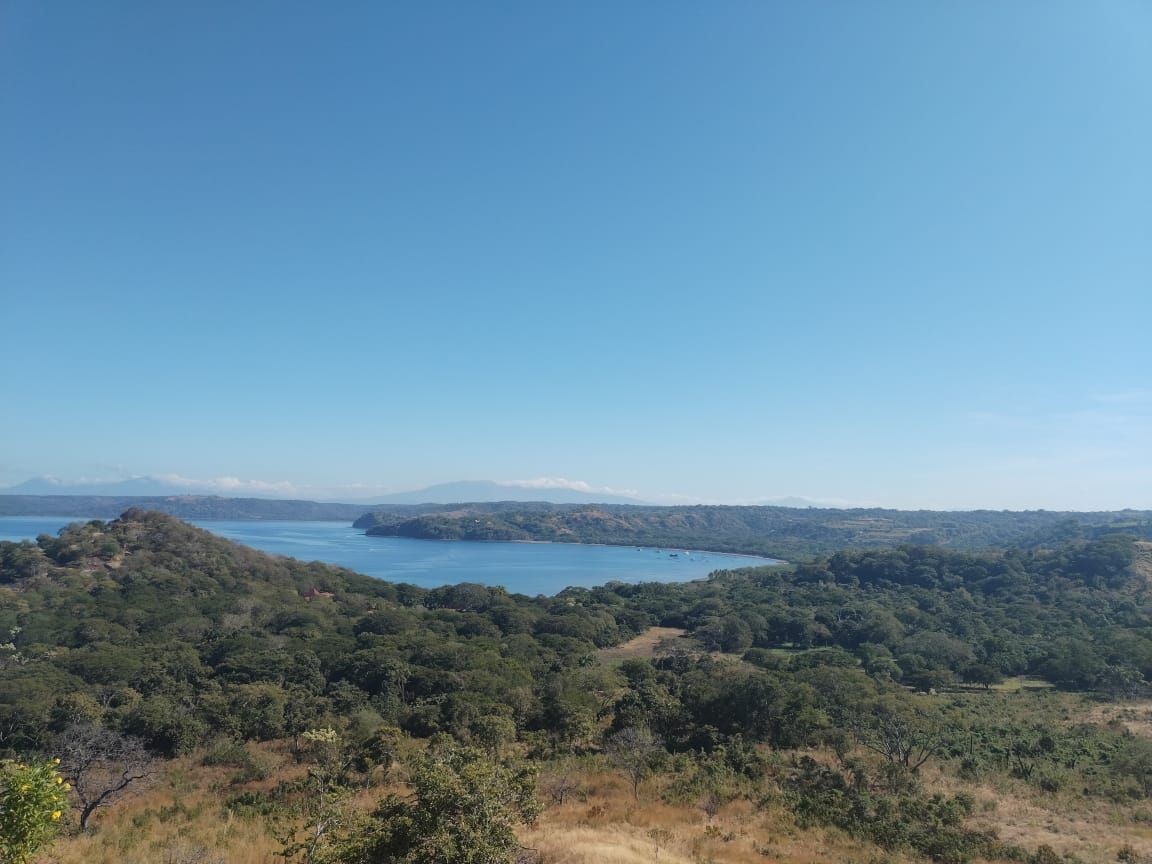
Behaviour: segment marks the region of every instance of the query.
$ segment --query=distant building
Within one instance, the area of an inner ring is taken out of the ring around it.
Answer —
[[[320,591],[315,585],[300,594],[304,599],[311,600],[317,598],[330,598],[335,595],[331,592]]]

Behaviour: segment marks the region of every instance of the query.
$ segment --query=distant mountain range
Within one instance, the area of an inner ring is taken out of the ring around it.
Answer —
[[[98,481],[71,483],[47,476],[39,476],[10,487],[0,488],[0,494],[11,495],[39,495],[98,496],[160,496],[205,494],[206,485],[175,482],[163,477],[145,476],[113,481]],[[257,497],[280,497],[270,495]]]
[[[363,513],[366,505],[316,502],[263,498],[234,498],[200,495],[167,495],[163,496],[66,494],[60,495],[34,495],[0,494],[0,516],[58,516],[74,518],[112,519],[132,508],[159,511],[182,519],[197,520],[290,520],[351,522]],[[416,507],[398,508],[418,512],[428,509]]]
[[[396,493],[365,500],[364,503],[381,505],[394,504],[422,504],[481,503],[506,501],[563,503],[644,504],[640,499],[619,495],[559,487],[539,487],[500,483],[489,481],[459,481],[434,485],[414,491]]]
[[[439,484],[416,490],[363,498],[349,496],[336,499],[328,495],[305,495],[290,487],[233,480],[195,481],[180,477],[148,475],[123,480],[70,483],[51,477],[35,477],[16,485],[0,489],[0,495],[114,497],[212,496],[298,500],[307,497],[317,500],[367,506],[386,505],[484,503],[506,501],[592,504],[645,504],[639,499],[622,495],[587,491],[565,487],[527,485],[489,481],[462,481]]]

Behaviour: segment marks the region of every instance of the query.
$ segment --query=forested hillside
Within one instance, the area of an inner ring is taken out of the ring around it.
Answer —
[[[1152,793],[1152,744],[1116,726],[1089,723],[1073,692],[1113,700],[1141,695],[1152,672],[1152,607],[1137,540],[1124,533],[1042,549],[969,553],[922,547],[838,553],[798,566],[722,572],[695,584],[607,585],[532,599],[473,584],[426,590],[382,582],[341,569],[262,555],[157,513],[133,510],[114,522],[78,524],[35,543],[0,543],[0,627],[11,639],[0,651],[0,744],[11,757],[51,752],[83,730],[101,729],[165,758],[209,751],[226,764],[249,764],[252,742],[286,742],[295,760],[329,759],[325,783],[347,790],[493,771],[496,785],[539,771],[576,789],[597,770],[617,773],[637,800],[656,794],[677,807],[708,799],[718,810],[741,801],[768,809],[799,831],[832,830],[845,842],[948,862],[979,859],[1050,861],[1045,850],[999,837],[973,795],[991,781],[1067,806],[1066,794],[1135,814]],[[407,812],[393,801],[357,830],[377,844],[367,851],[334,827],[310,853],[313,861],[424,860],[407,845],[406,857],[370,857],[415,841],[396,833]],[[247,787],[243,769],[227,806],[282,827],[312,819],[288,787]],[[648,653],[604,653],[657,625],[684,635]],[[1049,692],[1011,694],[1000,682],[1022,675]],[[708,835],[719,862],[739,844]],[[567,799],[554,785],[540,788],[544,801]]]
[[[353,524],[370,534],[435,539],[574,542],[679,547],[766,555],[791,559],[852,548],[889,548],[906,544],[933,545],[955,549],[978,549],[990,547],[1033,547],[1095,537],[1117,529],[1152,538],[1152,513],[1141,511],[1094,513],[1034,511],[908,511],[877,509],[835,509],[740,506],[690,506],[662,507],[591,505],[503,504],[437,508],[418,515],[382,510],[366,513]]]

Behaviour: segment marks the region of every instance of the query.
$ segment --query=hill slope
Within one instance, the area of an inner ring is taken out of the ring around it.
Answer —
[[[381,582],[338,568],[263,555],[157,513],[133,510],[114,521],[74,525],[38,543],[0,543],[0,627],[11,639],[0,647],[0,748],[12,755],[51,751],[55,736],[80,722],[135,736],[166,758],[199,750],[208,762],[236,767],[234,780],[217,771],[193,813],[166,802],[151,814],[138,811],[95,845],[61,844],[65,860],[153,860],[142,846],[127,858],[142,826],[184,818],[217,849],[228,848],[231,821],[307,829],[314,779],[326,776],[348,793],[348,808],[368,808],[391,784],[411,777],[443,748],[470,744],[474,758],[544,772],[539,794],[556,802],[539,830],[523,834],[551,863],[645,859],[647,842],[666,844],[660,860],[811,861],[822,855],[867,860],[882,854],[947,862],[1060,860],[1042,841],[1100,862],[1152,854],[1137,822],[1152,799],[1152,745],[1133,738],[1124,725],[1092,720],[1075,691],[1114,697],[1146,692],[1152,669],[1152,597],[1135,539],[1120,534],[1048,549],[972,553],[924,547],[837,553],[799,566],[716,572],[708,581],[679,584],[616,584],[532,599],[473,584],[429,590]],[[649,652],[605,652],[655,625],[684,634]],[[1026,805],[1041,836],[975,802],[1011,800]],[[1004,675],[1043,676],[1053,686],[1040,693],[997,692]],[[261,782],[271,768],[243,744],[261,741],[281,754],[276,780]],[[928,763],[917,768],[894,742],[915,741]],[[303,746],[310,729],[337,750]],[[410,773],[388,774],[394,760]]]
[[[949,512],[872,509],[853,510],[751,506],[548,506],[520,507],[507,503],[446,508],[418,515],[381,511],[368,512],[353,524],[375,535],[438,539],[575,542],[694,548],[792,558],[851,548],[889,548],[909,543],[957,549],[1051,545],[1121,529],[1152,537],[1152,513],[1132,511],[1105,513],[974,511]]]

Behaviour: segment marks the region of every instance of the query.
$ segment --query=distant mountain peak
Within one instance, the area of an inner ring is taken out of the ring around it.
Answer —
[[[436,484],[425,488],[375,497],[366,502],[376,505],[387,504],[429,504],[484,503],[506,501],[527,502],[570,503],[641,504],[646,503],[638,498],[613,492],[597,491],[592,488],[573,488],[578,484],[562,485],[558,483],[546,484],[539,481],[502,482],[484,481],[458,481]]]

